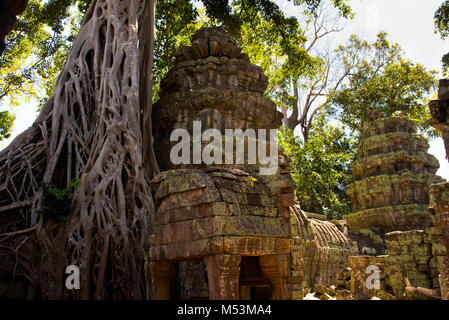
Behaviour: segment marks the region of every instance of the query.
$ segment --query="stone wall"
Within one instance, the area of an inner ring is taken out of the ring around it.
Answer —
[[[439,240],[441,245],[446,247],[446,255],[440,256],[438,260],[441,273],[440,276],[440,286],[443,299],[449,300],[449,183],[439,183],[431,186],[430,197],[430,211],[435,227],[439,229],[440,236]]]
[[[385,239],[387,247],[386,251],[387,255],[377,256],[354,256],[350,258],[351,272],[351,289],[353,293],[358,292],[370,297],[379,295],[379,292],[384,295],[390,295],[400,299],[405,299],[407,292],[406,288],[413,287],[432,289],[439,295],[440,282],[439,278],[440,270],[440,266],[439,259],[445,256],[445,248],[439,241],[441,234],[441,229],[437,228],[430,228],[425,230],[399,231],[392,232],[385,235]],[[370,275],[366,268],[371,265],[376,266],[380,269],[380,289],[367,288],[366,281]]]
[[[337,275],[347,267],[349,266],[349,256],[357,254],[357,245],[347,237],[334,223],[314,218],[307,217],[307,214],[297,205],[290,208],[291,212],[292,242],[292,261],[302,260],[303,261],[295,263],[302,268],[304,276],[302,285],[306,288],[314,288],[315,284],[326,286],[336,285],[337,281]]]
[[[441,239],[442,243],[446,246],[447,253],[446,257],[442,257],[439,259],[441,274],[440,279],[440,283],[443,299],[449,300],[449,183],[440,183],[432,186],[430,192],[430,208],[435,226],[443,229],[443,235]],[[429,103],[429,106],[432,118],[428,123],[440,131],[441,131],[445,146],[446,152],[446,157],[449,158],[449,79],[441,79],[439,83],[438,99],[434,100]]]
[[[437,258],[445,255],[445,247],[439,241],[441,234],[441,229],[435,228],[429,228],[425,230],[416,230],[405,232],[398,231],[386,234],[387,252],[388,256],[385,262],[400,265],[404,277],[410,281],[410,285],[414,287],[435,288],[439,288],[439,276],[440,270]]]

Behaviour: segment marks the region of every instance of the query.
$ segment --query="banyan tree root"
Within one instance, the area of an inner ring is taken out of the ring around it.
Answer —
[[[8,281],[25,283],[23,295],[29,298],[56,299],[103,299],[108,298],[143,299],[146,293],[145,258],[153,225],[153,202],[146,172],[143,159],[143,141],[152,137],[142,137],[141,113],[149,112],[139,89],[146,80],[141,66],[148,67],[149,45],[140,39],[147,39],[155,1],[135,0],[97,0],[92,2],[51,96],[33,125],[0,153],[0,280],[0,286]],[[71,208],[65,220],[61,221],[42,215],[45,187],[56,184],[66,186],[73,180],[77,181],[71,200]],[[68,290],[65,285],[65,271],[68,264],[80,267],[80,290]]]

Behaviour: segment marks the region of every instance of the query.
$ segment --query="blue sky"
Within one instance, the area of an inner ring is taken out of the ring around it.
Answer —
[[[444,41],[434,32],[433,15],[443,1],[439,0],[350,0],[349,3],[356,14],[355,19],[347,22],[344,30],[333,37],[332,42],[336,44],[344,43],[353,32],[361,38],[371,41],[375,40],[378,31],[386,31],[389,35],[389,41],[399,43],[406,53],[406,57],[417,63],[423,64],[428,69],[441,70],[441,57],[449,51],[449,41]],[[0,143],[1,149],[11,142],[13,138],[31,125],[37,116],[36,105],[32,103],[13,108],[0,104],[0,110],[8,110],[16,115],[16,121],[13,130],[13,137]],[[445,153],[442,139],[437,139],[430,142],[430,152],[436,156],[440,162],[439,175],[449,180],[449,164],[445,157]],[[289,11],[290,6],[284,1],[279,1],[282,7]]]

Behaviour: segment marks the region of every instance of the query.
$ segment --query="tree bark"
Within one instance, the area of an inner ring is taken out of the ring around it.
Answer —
[[[0,236],[0,254],[12,254],[18,262],[10,272],[28,280],[27,298],[56,299],[66,298],[83,299],[144,299],[146,294],[145,267],[145,255],[154,226],[154,211],[152,194],[148,182],[157,167],[151,148],[152,53],[154,38],[154,18],[155,0],[94,0],[85,17],[78,36],[75,40],[55,87],[54,92],[43,108],[35,123],[0,153],[0,225],[4,231]],[[46,186],[62,181],[67,186],[74,178],[80,181],[74,192],[70,210],[65,221],[60,222],[40,214],[43,204],[42,196]],[[80,268],[81,290],[68,290],[65,286],[65,268],[69,265],[76,265]]]

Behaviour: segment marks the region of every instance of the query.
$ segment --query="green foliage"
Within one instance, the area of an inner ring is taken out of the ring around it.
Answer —
[[[286,93],[291,89],[292,81],[301,77],[314,77],[322,67],[323,62],[320,58],[311,56],[304,47],[306,38],[297,17],[287,16],[274,1],[264,0],[237,0],[231,1],[232,5],[228,5],[228,0],[202,0],[209,18],[213,21],[224,24],[239,41],[241,46],[249,56],[252,62],[262,67],[270,79],[268,94],[280,105],[293,98]],[[305,8],[304,15],[313,15],[316,11],[322,0],[294,0],[292,4]],[[341,16],[348,17],[352,14],[346,0],[332,0],[333,5],[340,12]],[[287,90],[279,90],[281,88]]]
[[[332,0],[334,7],[338,9],[341,15],[342,16],[346,18],[352,17],[353,15],[352,11],[350,7],[347,3],[349,1],[345,0]],[[293,0],[294,4],[297,5],[306,5],[309,9],[309,11],[313,14],[321,3],[324,1],[320,0]]]
[[[310,76],[316,73],[320,60],[309,55],[303,46],[306,40],[298,22],[297,18],[286,16],[275,2],[267,0],[200,0],[204,6],[204,11],[200,11],[192,2],[180,0],[163,0],[157,2],[156,13],[155,57],[153,68],[154,74],[154,101],[158,99],[160,81],[173,64],[175,51],[181,45],[189,45],[191,35],[198,29],[204,25],[224,25],[249,55],[251,60],[255,63],[262,66],[270,79],[269,94],[278,99],[276,87],[283,84],[288,85],[291,77]],[[311,15],[321,1],[295,1],[294,5],[301,5],[309,8],[307,13]],[[345,1],[335,0],[334,4],[340,11],[345,17],[351,13]],[[273,68],[273,57],[278,57],[278,64]]]
[[[153,101],[157,101],[159,97],[160,83],[162,79],[173,65],[175,60],[175,52],[180,45],[190,45],[190,38],[202,25],[201,21],[197,22],[199,15],[198,11],[191,2],[183,0],[159,0],[157,3],[155,16],[156,20],[155,24],[156,29],[155,34],[153,71],[154,75]]]
[[[57,77],[64,63],[69,49],[79,29],[82,18],[92,0],[30,0],[27,9],[23,15],[19,17],[17,26],[7,38],[8,46],[0,60],[0,99],[8,97],[10,104],[17,105],[23,102],[38,99],[42,104],[52,92]],[[215,24],[222,23],[239,38],[243,23],[249,23],[254,15],[259,15],[271,25],[270,31],[279,42],[284,53],[289,57],[291,66],[308,65],[304,53],[295,46],[301,39],[297,32],[298,22],[295,18],[286,16],[272,0],[200,0],[204,6],[207,17]],[[172,65],[174,56],[174,50],[181,44],[187,45],[191,34],[201,26],[202,22],[198,20],[198,10],[193,1],[177,0],[161,0],[157,2],[156,13],[155,62],[154,66],[156,98],[158,90],[158,82]],[[323,0],[295,0],[294,5],[306,5],[311,12]],[[335,7],[339,9],[342,15],[350,15],[350,8],[345,4],[346,0],[333,0]]]
[[[434,15],[435,31],[440,33],[442,39],[446,39],[449,35],[449,0],[445,0],[441,5]],[[443,69],[446,75],[449,73],[449,53],[445,54],[442,59],[443,65]]]
[[[56,79],[65,61],[69,49],[79,28],[82,16],[91,0],[49,0],[44,2],[36,0],[30,0],[24,14],[19,17],[16,27],[6,38],[7,47],[0,59],[0,103],[7,101],[9,105],[16,106],[24,102],[37,101],[42,105],[52,93]],[[10,132],[14,119],[9,113],[1,112],[0,117],[0,140],[10,137]]]
[[[304,36],[303,32],[299,26],[295,26],[296,29],[288,31],[296,36],[288,40],[288,46],[283,39],[283,35],[276,31],[277,27],[259,13],[248,16],[247,22],[242,25],[242,29],[240,43],[252,62],[262,67],[265,73],[269,78],[269,85],[266,93],[274,100],[279,107],[286,103],[288,104],[293,98],[286,93],[291,91],[292,80],[302,77],[312,77],[317,73],[321,63],[321,59],[311,56],[304,48],[304,44],[307,40]]]
[[[0,59],[0,101],[7,97],[11,105],[17,105],[22,102],[36,99],[42,102],[51,94],[56,79],[62,67],[69,49],[79,28],[80,22],[85,9],[90,0],[49,0],[44,2],[36,0],[30,0],[27,8],[23,15],[19,17],[17,25],[6,39],[7,47]]]
[[[308,141],[305,143],[289,129],[284,126],[279,130],[278,143],[286,155],[290,158],[293,169],[293,178],[296,183],[297,198],[302,209],[306,211],[325,214],[331,219],[339,219],[345,214],[351,212],[351,204],[349,198],[346,194],[346,187],[352,180],[352,174],[349,167],[350,163],[355,160],[357,141],[347,135],[346,131],[327,122],[325,113],[319,113],[311,129]]]
[[[75,190],[79,185],[79,181],[73,178],[67,187],[63,188],[53,185],[48,186],[44,186],[44,189],[42,197],[42,208],[40,213],[49,218],[59,221],[65,221],[72,210],[71,204],[73,196]]]
[[[424,121],[430,118],[428,106],[428,96],[435,89],[437,82],[437,71],[427,71],[422,65],[413,63],[403,57],[403,53],[398,44],[391,44],[387,41],[385,33],[379,33],[376,42],[369,44],[352,35],[347,46],[341,46],[338,50],[345,65],[350,59],[360,59],[358,67],[351,73],[348,84],[344,85],[341,89],[334,93],[329,111],[352,129],[358,131],[369,113],[375,110],[380,111],[387,116],[400,115],[419,120],[418,124],[421,129],[429,133],[435,134]]]
[[[5,138],[9,138],[11,134],[11,131],[13,123],[15,119],[15,116],[11,115],[10,113],[6,111],[2,111],[1,113],[0,111],[0,141],[1,141]]]

